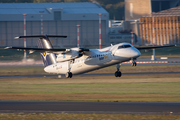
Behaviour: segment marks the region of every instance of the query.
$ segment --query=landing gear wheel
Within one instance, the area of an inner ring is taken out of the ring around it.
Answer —
[[[66,73],[66,78],[72,78],[72,74],[73,73],[70,72]]]
[[[134,62],[130,65],[133,66],[137,66],[137,64],[138,63]]]
[[[115,73],[115,77],[121,77],[121,72],[120,71],[116,71]]]
[[[69,72],[69,78],[72,78],[72,74],[73,73]]]

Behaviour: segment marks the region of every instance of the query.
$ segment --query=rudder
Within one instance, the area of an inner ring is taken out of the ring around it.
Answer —
[[[49,65],[57,63],[56,61],[56,57],[55,54],[46,52],[42,53],[40,53],[44,64],[44,67],[49,66]],[[40,38],[38,41],[38,48],[53,49],[53,47],[49,39],[48,38],[48,37],[44,38]]]

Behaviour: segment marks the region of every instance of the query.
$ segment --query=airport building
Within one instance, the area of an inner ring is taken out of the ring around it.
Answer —
[[[154,45],[175,44],[180,44],[180,34],[179,30],[180,28],[179,24],[180,20],[179,16],[180,16],[179,10],[180,0],[125,0],[125,20],[127,20],[123,22],[123,30],[126,31],[132,31],[136,34],[137,38],[137,44],[140,45],[150,45],[154,44]],[[153,11],[155,12],[153,18]],[[154,17],[154,21],[153,23],[153,19]],[[154,28],[154,32],[153,34],[153,30]]]
[[[66,35],[68,38],[51,38],[54,47],[60,47],[68,47],[66,46],[73,47],[71,46],[77,47],[77,25],[80,25],[79,32],[80,43],[80,47],[91,46],[99,46],[99,13],[101,13],[100,20],[101,18],[101,32],[102,46],[109,45],[108,37],[109,27],[108,25],[109,21],[109,13],[103,8],[99,4],[95,3],[84,2],[82,3],[0,3],[0,47],[11,46],[24,46],[23,39],[14,39],[14,37],[24,35],[24,15],[25,13],[26,25],[26,36],[33,35],[39,35],[43,34],[54,35]],[[37,47],[37,39],[27,39],[27,47]],[[43,30],[40,29],[43,28]]]
[[[180,6],[180,0],[125,0],[125,19],[126,21],[135,19],[139,19],[140,17],[149,15],[153,12],[157,12],[168,9],[175,7]]]
[[[180,44],[180,6],[176,7],[158,12],[155,13],[149,16],[143,17],[141,17],[139,21],[140,35],[142,43],[142,45],[149,44],[161,45],[170,44]]]

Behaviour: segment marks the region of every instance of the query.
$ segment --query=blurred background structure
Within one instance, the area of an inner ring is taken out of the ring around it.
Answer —
[[[24,30],[23,21],[23,14],[26,13],[26,35],[37,35],[42,34],[63,35],[69,36],[65,39],[52,39],[53,46],[58,47],[67,47],[77,46],[77,27],[78,23],[81,26],[79,31],[80,47],[93,46],[99,46],[99,13],[101,13],[101,41],[102,47],[123,42],[127,42],[132,43],[133,38],[133,45],[153,45],[176,44],[180,44],[180,25],[179,21],[180,11],[179,13],[180,0],[115,0],[111,1],[107,0],[70,0],[70,2],[67,0],[53,0],[57,3],[47,3],[51,0],[29,0],[31,3],[18,3],[25,1],[23,0],[16,0],[17,3],[3,3],[13,0],[1,0],[0,7],[0,47],[11,46],[23,46],[23,40],[14,40],[14,37],[21,35],[24,35],[23,30]],[[36,39],[32,39],[27,41],[27,47],[32,47],[36,46]],[[153,28],[155,32],[155,42],[153,42]],[[31,2],[47,2],[45,3],[33,3]],[[43,24],[43,30],[41,29]],[[154,11],[154,15],[152,14]]]
[[[101,13],[101,20],[102,32],[101,30],[102,38],[102,46],[106,46],[106,43],[108,43],[108,33],[109,29],[108,25],[109,21],[109,13],[97,3],[81,2],[83,3],[0,3],[0,47],[9,46],[23,46],[23,40],[18,39],[14,41],[14,37],[24,35],[24,24],[23,22],[24,18],[23,14],[26,14],[26,36],[33,35],[41,35],[42,31],[41,32],[42,16],[43,13],[43,34],[56,35],[67,35],[67,38],[61,39],[52,39],[53,46],[57,47],[72,46],[77,46],[77,24],[81,25],[80,29],[81,33],[80,34],[80,46],[98,46],[99,42],[99,13]],[[37,42],[35,39],[31,40],[27,39],[27,47],[37,46]]]
[[[135,41],[137,45],[154,45],[175,44],[179,44],[180,42],[180,33],[179,29],[180,25],[179,24],[180,20],[179,18],[180,14],[179,10],[180,0],[125,0],[125,19],[123,27],[123,30],[128,32],[132,31],[136,34],[135,35],[136,40]],[[155,41],[153,44],[153,28],[155,31]],[[153,18],[154,20],[154,28],[153,25]],[[154,16],[153,15],[153,11],[154,13],[155,11]]]

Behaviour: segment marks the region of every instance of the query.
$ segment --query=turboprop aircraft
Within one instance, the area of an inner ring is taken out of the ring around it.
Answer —
[[[68,49],[54,49],[49,39],[51,37],[65,38],[68,36],[47,35],[39,35],[37,36],[23,36],[15,37],[15,39],[24,38],[39,38],[38,43],[38,48],[33,48],[13,47],[6,47],[6,49],[28,50],[31,52],[29,53],[36,52],[40,52],[42,59],[44,63],[44,71],[48,73],[63,74],[68,78],[72,78],[73,75],[76,75],[81,74],[95,70],[113,65],[116,65],[117,70],[115,73],[115,77],[121,77],[120,66],[121,63],[127,61],[131,60],[132,62],[132,66],[136,66],[137,65],[135,61],[141,54],[139,50],[148,49],[152,49],[166,47],[171,47],[176,45],[161,46],[149,47],[135,47],[128,43],[121,43],[100,49],[91,49],[81,48],[77,47]]]

